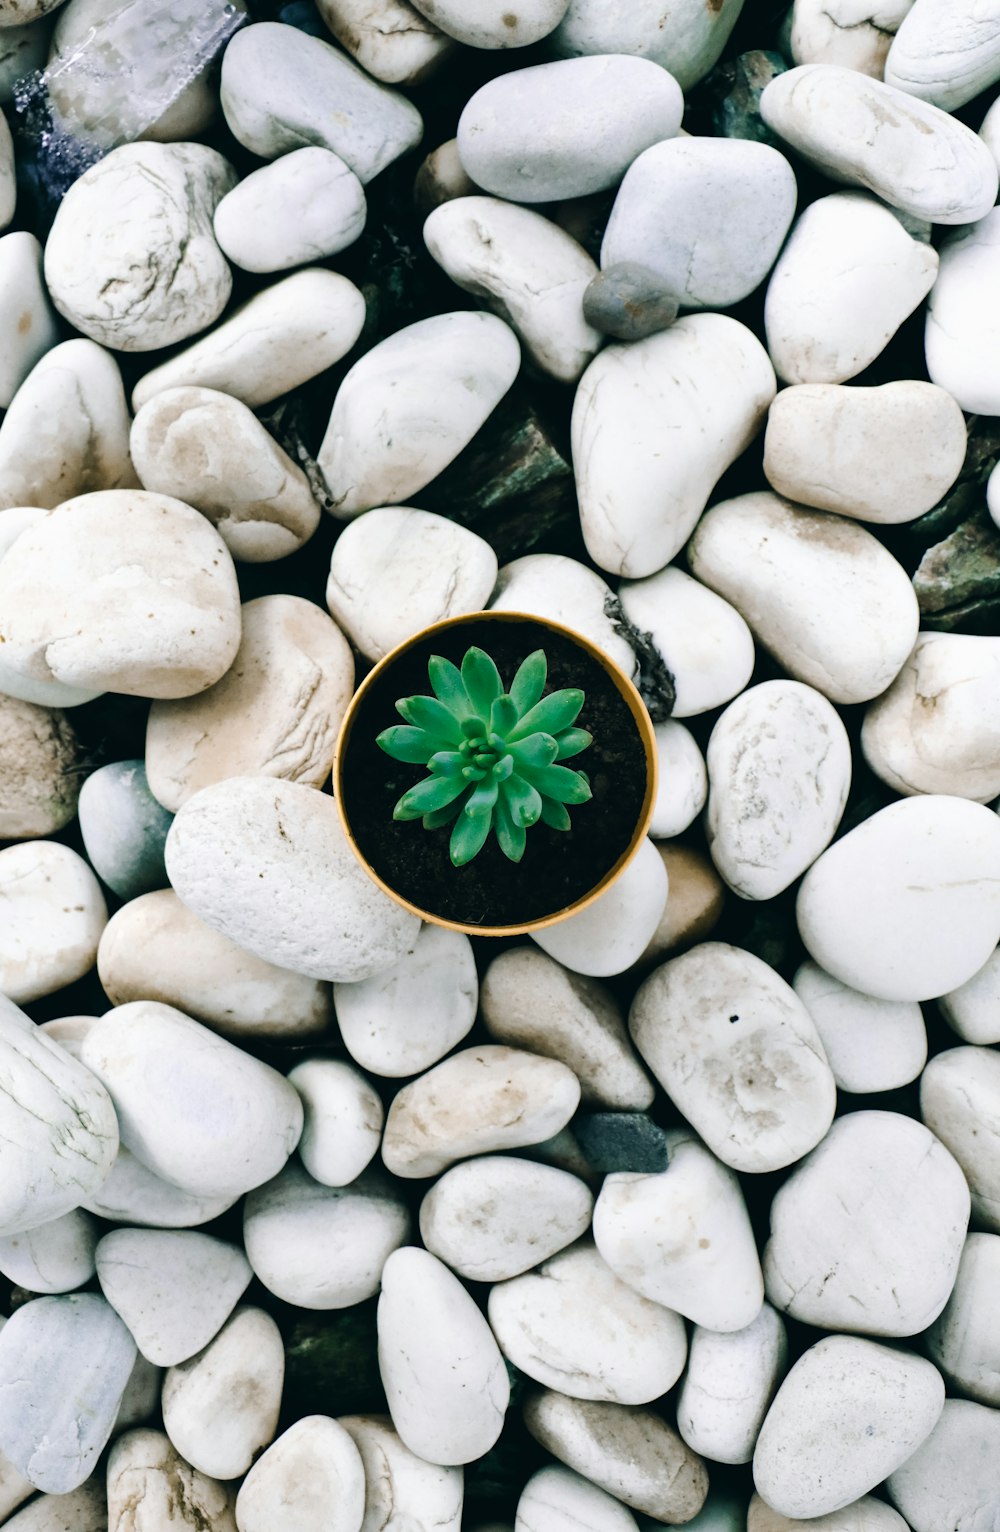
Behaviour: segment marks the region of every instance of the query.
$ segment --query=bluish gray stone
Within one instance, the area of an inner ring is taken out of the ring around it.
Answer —
[[[634,341],[668,328],[678,316],[678,301],[655,272],[636,262],[619,262],[598,273],[583,292],[583,310],[585,321],[596,329],[619,340]]]
[[[115,894],[126,900],[169,886],[162,852],[173,817],[151,794],[142,760],[129,760],[106,765],[87,777],[80,794],[78,810],[81,833],[88,858],[101,879]]]

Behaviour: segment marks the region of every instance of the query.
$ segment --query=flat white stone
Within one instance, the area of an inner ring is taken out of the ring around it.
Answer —
[[[365,320],[365,301],[359,289],[343,275],[321,268],[309,268],[275,282],[233,310],[221,324],[140,378],[132,393],[132,406],[136,412],[160,390],[182,386],[200,386],[230,394],[254,409],[296,388],[333,365],[353,347]]]
[[[137,1001],[107,1011],[88,1032],[82,1047],[82,1061],[105,1085],[116,1107],[123,1144],[151,1171],[195,1197],[234,1198],[276,1175],[296,1146],[302,1127],[302,1106],[296,1091],[279,1073],[169,1005],[151,1001]]]
[[[352,366],[338,389],[317,460],[328,484],[335,516],[346,520],[364,510],[405,501],[436,477],[471,440],[514,381],[520,362],[520,347],[510,327],[492,315],[457,311],[433,316],[405,327],[377,344]]]
[[[1000,1235],[988,1233],[971,1233],[966,1240],[952,1293],[943,1311],[930,1327],[924,1338],[929,1355],[953,1387],[982,1404],[997,1407],[1000,1403],[1000,1344],[995,1323],[994,1300],[1000,1278]]]
[[[784,891],[810,866],[833,838],[846,805],[852,772],[850,739],[837,711],[820,692],[799,682],[778,680],[751,687],[727,707],[711,731],[706,757],[710,785],[705,833],[714,863],[729,886],[743,899],[767,900]]]
[[[596,571],[564,554],[527,554],[500,568],[489,609],[524,612],[563,624],[589,639],[632,680],[638,670],[635,654],[623,633],[617,628],[609,612],[616,595]]]
[[[658,787],[649,830],[650,837],[656,841],[679,835],[693,823],[705,806],[708,793],[708,779],[705,760],[693,735],[682,723],[672,718],[654,727],[659,765]]]
[[[313,978],[357,982],[385,970],[412,949],[421,923],[389,898],[368,877],[350,850],[332,799],[304,785],[267,777],[243,777],[208,786],[185,803],[172,825],[166,848],[167,870],[173,887],[186,905],[222,935],[269,962]]]
[[[16,1003],[29,1002],[59,990],[89,972],[95,961],[99,938],[107,922],[107,908],[98,882],[87,863],[73,849],[53,841],[35,840],[12,845],[0,852],[0,896],[3,906],[3,920],[0,926],[0,992]]]
[[[757,288],[773,266],[794,215],[797,190],[793,169],[785,157],[769,145],[745,139],[683,136],[654,144],[634,159],[623,180],[609,218],[601,250],[602,270],[622,262],[637,262],[658,274],[683,308],[720,310],[741,301]]]
[[[45,353],[18,390],[0,426],[0,507],[31,505],[50,509],[74,496],[93,491],[128,487],[137,482],[129,457],[129,416],[121,377],[115,358],[91,341],[81,338],[61,343]]]
[[[53,303],[66,320],[91,339],[122,352],[144,352],[185,340],[207,328],[220,316],[231,294],[232,274],[211,230],[215,206],[236,183],[236,172],[220,153],[201,144],[156,143],[129,143],[112,150],[75,181],[60,203],[45,247],[45,278]]]
[[[524,47],[537,42],[550,34],[562,19],[567,9],[568,0],[528,0],[514,12],[505,8],[508,0],[492,0],[479,4],[471,14],[461,0],[417,0],[416,7],[421,14],[458,42],[480,49],[499,49]]]
[[[944,1382],[936,1368],[922,1357],[849,1335],[827,1336],[804,1352],[783,1381],[761,1428],[753,1458],[754,1483],[768,1505],[784,1515],[801,1518],[823,1515],[847,1506],[876,1486],[915,1451],[935,1427],[944,1403]]]
[[[177,1453],[164,1432],[147,1428],[133,1430],[118,1438],[111,1450],[107,1464],[108,1528],[116,1532],[190,1532],[208,1529],[212,1532],[236,1532],[231,1488],[193,1469]]]
[[[417,84],[432,72],[455,48],[454,41],[438,30],[406,0],[317,0],[317,8],[326,26],[343,48],[375,79],[390,84]]]
[[[180,499],[202,513],[218,530],[233,557],[251,562],[265,562],[292,554],[310,538],[319,524],[320,511],[303,472],[281,449],[244,403],[226,393],[191,386],[166,389],[154,395],[139,411],[131,429],[131,450],[137,473],[145,489]]]
[[[854,1095],[895,1090],[917,1078],[927,1059],[927,1036],[920,1007],[916,1002],[879,999],[862,993],[836,979],[809,960],[801,965],[793,978],[793,988],[813,1020],[838,1088]]]
[[[34,235],[24,230],[4,235],[0,240],[0,392],[0,408],[9,408],[18,390],[43,355],[61,340],[56,319],[42,273],[42,248]]]
[[[215,1479],[230,1480],[245,1474],[263,1449],[273,1440],[278,1420],[284,1374],[284,1352],[280,1332],[272,1317],[260,1308],[239,1307],[207,1347],[188,1360],[168,1370],[164,1378],[162,1404],[164,1428],[177,1453],[196,1470]]]
[[[385,1265],[377,1315],[379,1367],[393,1423],[404,1444],[427,1461],[447,1467],[473,1461],[488,1452],[500,1435],[509,1401],[509,1382],[501,1353],[487,1323],[471,1296],[449,1269],[428,1252],[411,1246],[395,1251]]]
[[[350,1435],[361,1455],[365,1473],[365,1517],[359,1532],[384,1532],[395,1517],[412,1519],[413,1526],[443,1532],[460,1532],[463,1501],[463,1470],[459,1467],[445,1467],[426,1462],[406,1447],[394,1429],[388,1415],[369,1414],[340,1416],[339,1423]]]
[[[579,1078],[583,1100],[613,1109],[644,1110],[653,1103],[654,1087],[634,1054],[618,1001],[604,985],[569,971],[544,953],[526,945],[504,951],[490,963],[484,976],[480,1000],[483,1024],[491,1039],[562,1060]]]
[[[469,98],[459,119],[457,138],[462,165],[476,184],[493,195],[520,202],[536,203],[582,196],[613,186],[640,152],[661,139],[674,137],[680,125],[683,103],[680,87],[667,71],[647,60],[609,53],[599,56],[562,60],[505,73],[487,82]]]
[[[957,798],[931,794],[896,801],[870,817],[821,855],[802,881],[796,907],[799,932],[812,958],[836,978],[865,993],[889,1000],[924,1000],[946,993],[967,981],[981,968],[995,948],[1000,927],[1000,821],[986,807]]]
[[[825,1328],[889,1337],[912,1336],[926,1328],[944,1307],[954,1283],[969,1216],[969,1191],[958,1163],[941,1142],[918,1123],[896,1112],[860,1111],[838,1118],[823,1141],[779,1188],[771,1207],[771,1236],[763,1256],[768,1301],[797,1320]]]
[[[583,293],[598,271],[593,258],[567,232],[537,212],[491,197],[473,195],[446,200],[430,214],[423,227],[424,240],[432,257],[458,286],[480,298],[517,332],[529,357],[545,373],[564,383],[575,383],[602,343],[602,335],[583,319]]]
[[[990,306],[1000,278],[1000,211],[992,210],[975,223],[950,235],[941,246],[939,275],[930,294],[925,327],[925,357],[930,380],[950,392],[964,411],[986,414],[1000,409],[1000,373],[996,365],[996,346],[1000,333]]]
[[[798,65],[817,63],[840,65],[881,80],[887,54],[896,31],[914,0],[794,0],[791,16],[790,43],[793,62]]]
[[[890,1476],[886,1486],[889,1497],[915,1532],[945,1532],[951,1528],[964,1532],[993,1523],[1000,1507],[995,1464],[1000,1450],[1000,1412],[969,1400],[948,1399],[936,1428],[914,1454]]]
[[[367,202],[360,180],[338,155],[317,145],[308,144],[249,174],[216,207],[213,223],[216,239],[227,258],[246,272],[270,273],[329,258],[357,241],[364,229]]]
[[[780,976],[756,955],[722,942],[705,942],[660,966],[638,989],[630,1009],[629,1028],[637,1048],[669,1096],[711,1150],[726,1165],[743,1172],[759,1173],[778,1170],[801,1158],[822,1139],[832,1120],[836,1104],[836,1087],[816,1029],[804,1005]]]
[[[420,1234],[426,1248],[461,1277],[477,1282],[502,1282],[520,1276],[585,1234],[590,1224],[594,1196],[583,1181],[563,1169],[510,1155],[481,1155],[450,1167],[426,1194],[419,1209]]]
[[[81,1207],[108,1222],[169,1228],[185,1228],[209,1222],[228,1210],[236,1200],[236,1196],[201,1196],[185,1192],[158,1176],[121,1145],[108,1176],[98,1190],[81,1199]]]
[[[253,1274],[242,1251],[220,1239],[190,1231],[135,1229],[118,1229],[103,1236],[96,1250],[96,1269],[104,1296],[127,1326],[143,1356],[154,1365],[166,1367],[186,1360],[212,1341],[242,1296]]]
[[[396,1095],[387,1114],[382,1150],[386,1169],[405,1180],[434,1176],[459,1159],[503,1149],[515,1149],[544,1141],[568,1124],[580,1101],[580,1086],[576,1076],[565,1064],[514,1048],[488,1045],[460,1051],[420,1076]]]
[[[297,1532],[360,1532],[365,1511],[365,1474],[361,1456],[352,1438],[337,1421],[319,1414],[299,1418],[254,1462],[236,1497],[236,1518],[240,1532],[271,1532],[278,1526],[294,1526]]]
[[[54,681],[71,691],[70,702],[86,701],[106,690],[147,697],[174,698],[193,694],[215,683],[230,666],[238,649],[240,630],[239,593],[231,557],[210,522],[179,500],[138,490],[106,490],[68,500],[19,537],[0,563],[0,605],[5,639],[0,684],[15,694]]]
[[[953,1154],[964,1172],[972,1197],[973,1218],[984,1228],[1000,1234],[1000,1054],[987,1047],[966,1046],[942,1052],[929,1062],[921,1078],[920,1103],[921,1115],[928,1128]]]
[[[0,1449],[17,1471],[36,1488],[52,1494],[66,1494],[88,1479],[113,1429],[118,1407],[136,1355],[135,1345],[125,1326],[103,1298],[91,1293],[39,1298],[17,1309],[0,1332],[0,1383],[4,1396],[0,1412]]]
[[[10,1532],[65,1532],[68,1525],[74,1532],[107,1532],[107,1505],[104,1485],[99,1479],[92,1478],[68,1495],[40,1495],[5,1524]]]
[[[543,1261],[536,1269],[491,1287],[488,1302],[488,1319],[503,1353],[519,1370],[540,1384],[577,1399],[609,1401],[627,1405],[645,1404],[665,1395],[681,1375],[687,1354],[687,1338],[683,1319],[675,1312],[645,1298],[614,1274],[590,1241],[583,1241]]]
[[[740,14],[744,0],[719,0],[717,5],[707,6],[700,0],[680,0],[665,11],[661,0],[572,0],[567,13],[552,36],[551,45],[560,55],[623,53],[650,59],[670,72],[685,91],[708,73],[719,57]]]
[[[984,143],[958,120],[905,92],[837,64],[806,64],[785,72],[769,82],[760,98],[760,113],[769,127],[809,161],[838,181],[867,188],[892,206],[934,223],[961,224],[983,218],[993,205],[997,194],[997,167]]]
[[[403,641],[442,619],[484,609],[493,589],[498,568],[496,555],[485,539],[445,517],[411,507],[395,506],[372,509],[343,529],[333,548],[325,600],[332,616],[364,657],[377,661]]]
[[[768,1505],[758,1494],[754,1492],[746,1512],[746,1532],[804,1532],[807,1527],[814,1532],[907,1532],[907,1522],[885,1502],[872,1496],[864,1496],[841,1509],[806,1521],[785,1516]]]
[[[774,371],[762,345],[748,328],[725,315],[699,314],[682,319],[667,330],[634,343],[609,346],[596,357],[582,377],[575,396],[572,419],[572,447],[583,534],[590,555],[602,569],[634,579],[653,574],[675,557],[691,534],[718,479],[756,436],[775,392]],[[669,436],[673,450],[663,453],[663,441]]]
[[[1000,79],[1000,6],[993,0],[978,3],[974,0],[920,0],[902,20],[885,60],[885,82],[951,113]]]
[[[95,1250],[99,1237],[99,1231],[94,1219],[80,1208],[75,1208],[60,1217],[26,1231],[3,1236],[0,1240],[0,1271],[13,1283],[33,1293],[51,1295],[69,1292],[86,1284],[95,1273]]]
[[[764,1298],[763,1280],[744,1199],[736,1175],[712,1155],[687,1129],[668,1132],[669,1169],[654,1175],[619,1172],[606,1176],[594,1209],[593,1231],[598,1250],[615,1273],[646,1298],[672,1309],[705,1328],[726,1332],[742,1330],[756,1318]]]
[[[696,1325],[691,1336],[688,1364],[677,1403],[677,1427],[684,1440],[695,1451],[715,1462],[738,1464],[751,1461],[760,1428],[774,1392],[784,1372],[787,1355],[786,1327],[780,1315],[765,1302],[756,1318],[742,1330],[721,1334]]]
[[[622,581],[618,595],[628,620],[641,631],[649,633],[674,681],[676,698],[671,718],[687,718],[714,709],[737,695],[748,684],[756,661],[753,638],[742,616],[731,604],[671,564],[644,579]]]
[[[558,1460],[633,1509],[671,1524],[689,1522],[702,1506],[709,1486],[705,1465],[658,1414],[643,1409],[606,1402],[576,1400],[545,1388],[531,1392],[523,1404],[524,1421],[530,1434]]]
[[[317,1183],[294,1160],[272,1181],[252,1192],[245,1201],[243,1229],[247,1255],[258,1279],[283,1301],[314,1310],[344,1309],[361,1302],[377,1294],[384,1264],[391,1253],[406,1242],[411,1229],[408,1209],[386,1177],[377,1171],[367,1171],[347,1187],[333,1188]]]
[[[555,924],[532,934],[532,938],[544,952],[576,974],[591,977],[608,977],[625,971],[639,958],[658,924],[666,904],[668,889],[666,871],[651,841],[646,838],[641,843],[636,854],[617,879],[587,907]]]
[[[637,1532],[638,1523],[622,1503],[580,1475],[562,1466],[550,1465],[537,1470],[525,1484],[517,1504],[514,1532]]]
[[[472,946],[465,935],[425,923],[420,928],[410,952],[368,979],[334,986],[334,996],[341,1038],[350,1056],[364,1069],[379,1076],[394,1078],[418,1074],[435,1064],[468,1034],[476,1018],[478,995],[478,980]]]
[[[938,998],[937,1004],[949,1027],[964,1041],[971,1044],[991,1044],[1000,1042],[1000,947],[989,956],[984,966],[960,987]]]
[[[326,1057],[306,1059],[289,1071],[287,1078],[302,1098],[304,1111],[304,1127],[298,1146],[298,1153],[306,1170],[313,1179],[326,1186],[341,1187],[351,1185],[378,1152],[384,1119],[384,1110],[381,1099],[362,1073],[344,1061]]]
[[[717,503],[701,519],[686,553],[692,574],[735,606],[759,641],[794,679],[808,683],[834,703],[864,702],[882,693],[899,672],[916,639],[919,617],[916,597],[906,571],[871,533],[848,519],[800,508],[765,490]]]

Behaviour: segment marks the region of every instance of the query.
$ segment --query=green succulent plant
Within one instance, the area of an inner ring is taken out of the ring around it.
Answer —
[[[393,818],[402,821],[421,819],[426,830],[454,824],[448,848],[453,866],[464,866],[479,853],[493,829],[503,855],[517,863],[524,855],[527,829],[540,821],[559,831],[571,828],[567,804],[582,804],[593,796],[585,773],[556,764],[588,748],[593,736],[573,726],[585,699],[580,689],[562,689],[543,697],[548,668],[544,650],[536,650],[521,663],[507,693],[493,659],[480,648],[469,647],[459,667],[439,655],[429,658],[428,673],[433,695],[401,698],[395,706],[407,725],[390,727],[377,736],[377,746],[398,761],[426,766],[430,775],[406,791],[394,806]]]

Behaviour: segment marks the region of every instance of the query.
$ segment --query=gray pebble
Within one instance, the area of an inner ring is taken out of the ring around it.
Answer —
[[[668,1169],[668,1154],[666,1134],[647,1114],[640,1112],[597,1112],[579,1117],[574,1123],[574,1131],[581,1149],[594,1170],[603,1173],[624,1172],[638,1174],[658,1174]]]
[[[78,810],[81,832],[88,858],[104,883],[123,899],[129,900],[167,886],[163,849],[173,817],[151,794],[143,762],[136,759],[106,765],[88,777],[81,790]]]
[[[636,262],[623,262],[608,267],[592,279],[583,294],[583,312],[587,323],[603,333],[624,341],[640,340],[669,327],[678,315],[678,300],[665,287],[655,272]]]

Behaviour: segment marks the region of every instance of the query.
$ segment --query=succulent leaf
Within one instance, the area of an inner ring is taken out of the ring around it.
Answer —
[[[519,717],[518,709],[510,696],[505,694],[496,698],[491,705],[489,723],[490,733],[498,735],[502,740],[516,727]]]
[[[583,773],[562,767],[554,765],[539,769],[528,767],[525,771],[525,779],[543,795],[562,803],[578,804],[588,801],[592,796],[590,785]]]
[[[473,708],[459,670],[452,662],[440,656],[431,656],[428,662],[428,673],[431,686],[436,696],[460,721],[472,713]]]
[[[482,848],[489,834],[493,818],[492,810],[472,817],[466,813],[459,813],[449,843],[449,853],[452,863],[457,867],[467,864]]]
[[[503,684],[495,663],[483,650],[471,646],[462,660],[461,676],[474,712],[484,720],[489,719],[492,702],[503,693]]]
[[[544,690],[547,673],[547,661],[544,651],[539,649],[527,656],[518,669],[510,688],[510,695],[517,708],[519,716],[523,717],[540,699]]]
[[[437,699],[424,696],[414,696],[396,701],[396,708],[406,722],[456,746],[460,743],[463,736],[462,730],[453,713]]]
[[[412,764],[425,764],[435,753],[451,749],[451,743],[420,728],[401,726],[394,726],[385,730],[376,737],[376,743],[383,751],[399,761]]]
[[[569,831],[571,827],[571,820],[567,810],[563,804],[547,797],[542,798],[542,821],[551,828],[560,831]]]
[[[592,743],[593,737],[588,731],[576,728],[568,728],[556,736],[557,748],[556,760],[563,760],[581,752]]]
[[[467,784],[461,777],[457,780],[434,775],[419,782],[400,797],[394,809],[392,818],[403,821],[422,818],[425,814],[444,807],[467,790]]]
[[[457,751],[444,750],[435,753],[427,762],[428,770],[443,777],[455,778],[460,777],[467,762],[467,758]]]
[[[513,823],[525,828],[529,828],[538,821],[542,811],[542,799],[538,791],[515,772],[500,785],[500,790],[510,812]]]
[[[556,735],[573,724],[583,705],[585,693],[575,688],[567,688],[550,694],[537,703],[524,714],[508,738],[510,743],[526,738],[532,733],[541,731],[551,735]]]
[[[500,784],[490,775],[478,785],[470,796],[464,807],[464,813],[475,816],[491,811],[496,803]]]
[[[511,861],[520,862],[524,854],[526,843],[526,831],[523,825],[515,823],[503,793],[498,798],[494,814],[494,828],[501,851]]]
[[[424,815],[422,820],[423,828],[429,830],[440,828],[452,822],[461,811],[462,805],[462,800],[460,796],[450,804]]]
[[[510,745],[509,749],[516,770],[529,767],[542,768],[552,764],[556,759],[558,748],[557,742],[552,736],[539,732],[525,740]]]

